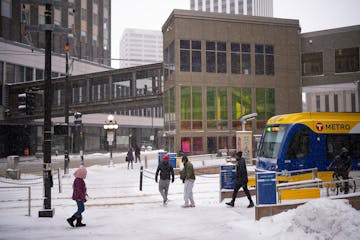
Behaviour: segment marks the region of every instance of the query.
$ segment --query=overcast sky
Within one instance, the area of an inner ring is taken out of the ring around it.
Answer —
[[[360,25],[360,16],[359,12],[360,6],[360,0],[273,0],[274,4],[274,17],[279,18],[299,19],[302,32],[308,32],[327,29],[355,25]],[[122,33],[125,28],[135,28],[156,30],[160,31],[162,26],[171,13],[173,9],[190,9],[190,0],[130,0],[126,1],[120,0],[112,0],[112,27],[111,31],[112,37],[112,58],[119,58],[119,44]],[[112,61],[112,67],[118,67],[117,61]]]

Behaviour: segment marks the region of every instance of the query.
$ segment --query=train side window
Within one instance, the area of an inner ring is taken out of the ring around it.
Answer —
[[[328,135],[327,138],[326,146],[327,158],[329,160],[333,160],[335,156],[339,154],[342,147],[347,147],[348,149],[350,145],[351,146],[349,143],[350,139],[350,135],[338,134],[334,135]],[[350,149],[349,149],[350,151],[352,150]]]
[[[304,158],[308,156],[310,143],[309,133],[308,129],[302,129],[295,133],[290,142],[288,150],[286,156],[287,159],[295,159]]]

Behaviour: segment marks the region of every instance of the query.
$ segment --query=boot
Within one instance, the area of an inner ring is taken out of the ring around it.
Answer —
[[[83,227],[87,225],[85,224],[84,224],[80,221],[82,221],[82,217],[81,216],[77,218],[76,228],[77,227]]]
[[[76,217],[74,214],[73,216],[67,219],[67,221],[71,227],[75,227],[73,222],[75,222],[73,221],[77,218]]]
[[[231,202],[227,202],[226,204],[232,207],[234,207],[234,201],[229,201]]]
[[[250,201],[250,203],[247,207],[247,208],[251,208],[255,206],[254,205],[253,201]]]

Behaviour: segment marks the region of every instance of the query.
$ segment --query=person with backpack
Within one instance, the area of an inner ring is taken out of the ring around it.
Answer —
[[[159,191],[163,199],[163,206],[167,205],[168,197],[167,199],[170,182],[170,175],[172,184],[174,181],[174,171],[172,166],[169,162],[169,157],[167,154],[163,156],[163,159],[159,164],[156,171],[155,177],[155,181],[158,182],[158,176],[160,172],[159,189]]]
[[[236,169],[235,177],[234,175],[235,184],[231,201],[226,203],[228,205],[232,207],[234,207],[235,200],[237,196],[237,194],[240,188],[243,188],[244,192],[248,198],[249,202],[248,208],[254,207],[254,204],[247,186],[248,181],[248,177],[246,165],[245,160],[242,156],[242,151],[240,151],[235,154],[237,162]]]

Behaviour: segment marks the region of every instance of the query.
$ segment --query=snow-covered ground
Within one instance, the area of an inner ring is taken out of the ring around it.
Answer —
[[[63,192],[59,193],[58,177],[54,175],[54,186],[52,190],[52,206],[55,210],[54,218],[39,218],[38,213],[42,208],[43,202],[42,197],[43,193],[42,178],[31,175],[22,175],[21,182],[6,183],[11,181],[0,178],[0,187],[9,186],[31,186],[31,216],[27,216],[27,193],[25,189],[6,189],[0,188],[0,239],[143,239],[248,239],[317,239],[341,239],[356,240],[360,239],[360,212],[352,208],[346,200],[332,200],[324,198],[310,201],[304,205],[284,213],[256,221],[254,209],[247,209],[248,200],[244,198],[237,199],[234,209],[227,207],[224,202],[219,203],[219,175],[197,176],[194,188],[195,208],[181,208],[183,201],[183,184],[178,177],[170,186],[168,206],[164,207],[154,177],[157,162],[154,158],[147,163],[149,167],[144,173],[143,191],[139,190],[140,163],[134,164],[134,169],[128,170],[125,163],[117,164],[113,167],[96,165],[88,168],[88,173],[86,181],[89,197],[83,217],[87,226],[83,228],[71,228],[65,220],[76,211],[76,203],[71,199],[73,178],[72,173],[77,169],[70,169],[70,175],[61,177]]]

